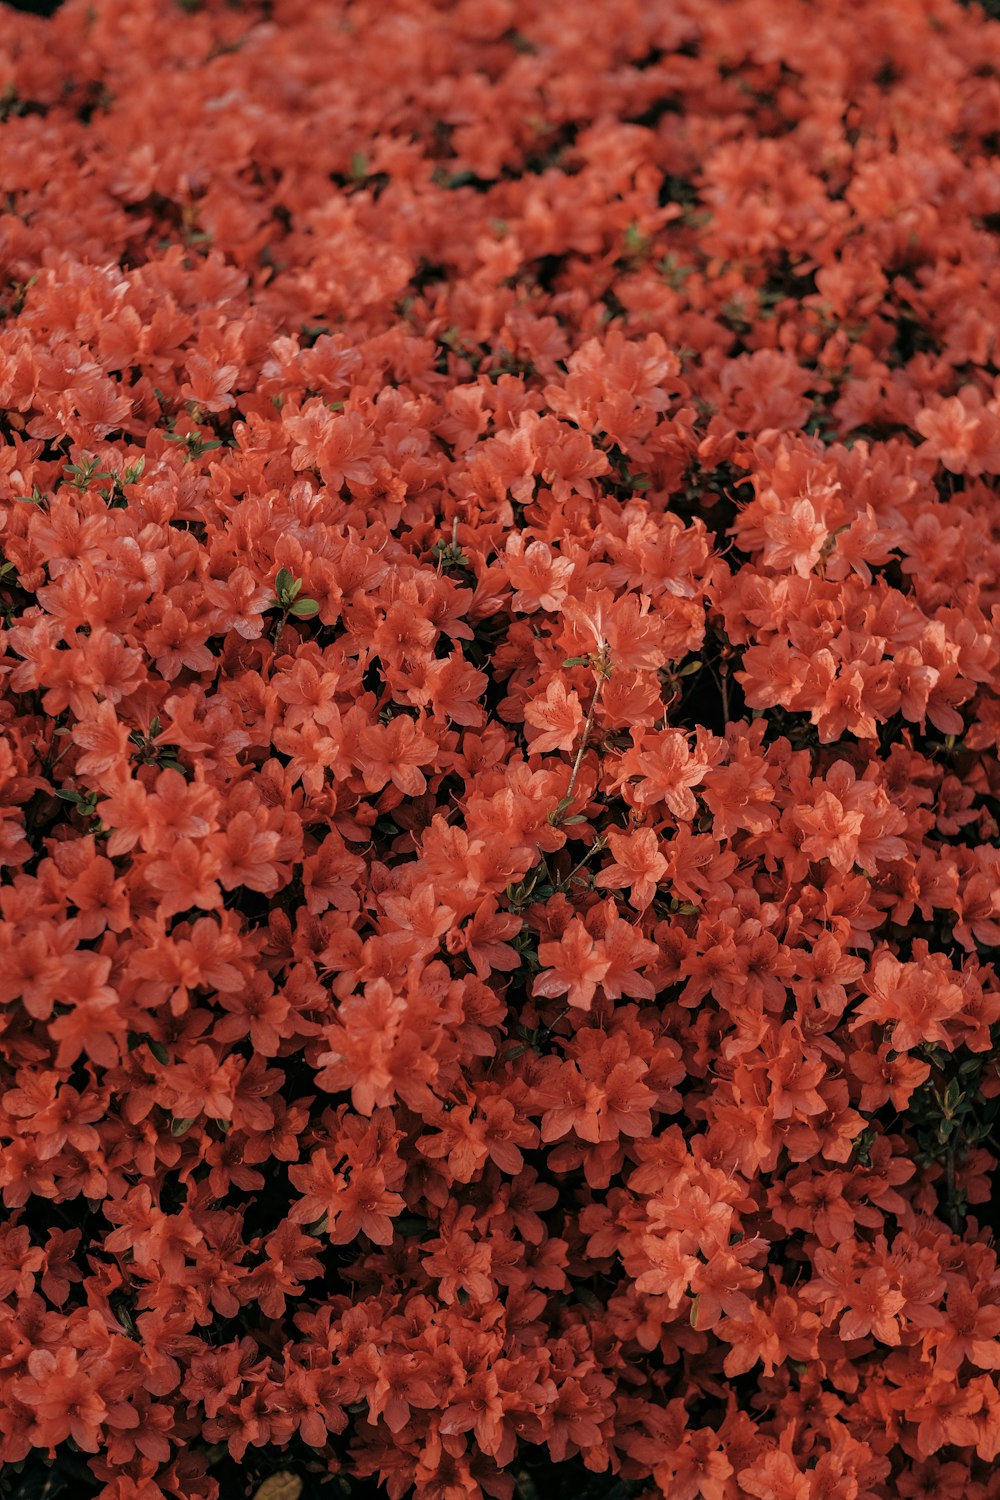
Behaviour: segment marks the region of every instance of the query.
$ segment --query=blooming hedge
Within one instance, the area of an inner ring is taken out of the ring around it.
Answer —
[[[302,0],[70,0],[51,22],[0,13],[0,612],[0,1496],[228,1500],[286,1473],[286,1493],[454,1500],[607,1496],[707,1500],[987,1500],[1000,1495],[1000,1269],[989,1223],[1000,1034],[1000,510],[1000,25],[946,0]]]

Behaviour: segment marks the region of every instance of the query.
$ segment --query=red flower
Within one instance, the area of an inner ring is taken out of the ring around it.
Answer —
[[[537,731],[530,739],[531,748],[538,753],[572,749],[577,740],[585,717],[576,691],[567,691],[565,684],[558,677],[549,682],[544,698],[533,698],[525,710],[525,721]]]
[[[80,1364],[76,1350],[64,1347],[58,1350],[33,1349],[27,1357],[27,1374],[15,1380],[13,1388],[18,1398],[32,1412],[33,1436],[38,1445],[53,1450],[60,1443],[71,1437],[83,1452],[95,1453],[99,1451],[102,1424],[108,1419],[108,1408],[95,1386],[92,1373]]]
[[[537,954],[544,970],[535,980],[533,990],[534,995],[550,998],[566,995],[568,1005],[583,1010],[590,1010],[598,986],[610,967],[601,942],[592,938],[580,919],[574,917],[559,940],[540,944]]]
[[[641,828],[630,833],[610,832],[608,842],[614,861],[602,869],[596,880],[598,887],[629,888],[631,904],[639,911],[643,911],[650,905],[658,885],[668,866],[667,861],[660,852],[655,832],[649,828]]]
[[[564,1493],[581,1474],[686,1500],[996,1500],[1000,1429],[1000,1270],[989,1226],[1000,1092],[1000,591],[996,25],[978,7],[784,3],[525,5],[506,0],[329,7],[88,3],[45,23],[2,9],[3,309],[0,325],[0,1244],[0,1490],[46,1494],[67,1477],[107,1500],[218,1500],[228,1457],[258,1482],[326,1466],[334,1486],[435,1500]]]

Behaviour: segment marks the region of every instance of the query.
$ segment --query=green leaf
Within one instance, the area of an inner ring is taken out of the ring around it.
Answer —
[[[297,600],[291,605],[290,612],[293,616],[304,619],[312,617],[319,613],[320,605],[314,598],[302,598]]]
[[[432,552],[440,561],[443,568],[457,568],[471,571],[470,561],[460,547],[440,539],[433,544]]]
[[[147,1044],[151,1053],[156,1061],[163,1065],[169,1064],[170,1060],[170,1055],[166,1047],[161,1041],[151,1038],[147,1038]]]
[[[943,1096],[942,1103],[945,1109],[949,1114],[954,1112],[963,1097],[958,1080],[953,1078],[947,1085]]]
[[[555,824],[561,819],[562,815],[570,805],[573,799],[572,795],[565,795],[557,804],[555,808],[548,815],[548,820],[551,824]]]
[[[176,1118],[171,1121],[171,1135],[176,1138],[182,1137],[188,1131],[195,1121],[196,1117],[188,1118]]]
[[[126,1333],[131,1337],[135,1336],[136,1330],[135,1324],[127,1307],[119,1301],[111,1304],[112,1308],[119,1323]]]

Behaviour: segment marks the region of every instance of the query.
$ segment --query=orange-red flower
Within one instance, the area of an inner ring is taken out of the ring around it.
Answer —
[[[0,6],[0,1199],[0,1491],[135,1500],[220,1500],[238,1467],[253,1483],[286,1471],[421,1500],[654,1490],[679,1500],[997,1500],[1000,1441],[1000,1271],[990,1229],[1000,1106],[1000,591],[996,22],[980,6],[750,0],[547,7],[518,0],[89,4],[43,22]]]

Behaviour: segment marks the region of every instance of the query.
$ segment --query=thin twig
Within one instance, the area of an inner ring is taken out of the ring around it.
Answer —
[[[960,1232],[961,1226],[961,1216],[956,1197],[956,1158],[960,1143],[960,1137],[958,1133],[953,1133],[948,1143],[945,1164],[948,1220],[952,1228],[956,1233]]]
[[[606,847],[606,843],[602,836],[598,836],[568,873],[558,881],[556,889],[561,890],[568,889],[571,881],[593,855],[601,851]]]
[[[567,806],[572,797],[575,785],[592,728],[603,685],[605,679],[603,675],[598,675],[592,700],[584,726],[580,743],[573,766],[566,792],[563,799]]]

